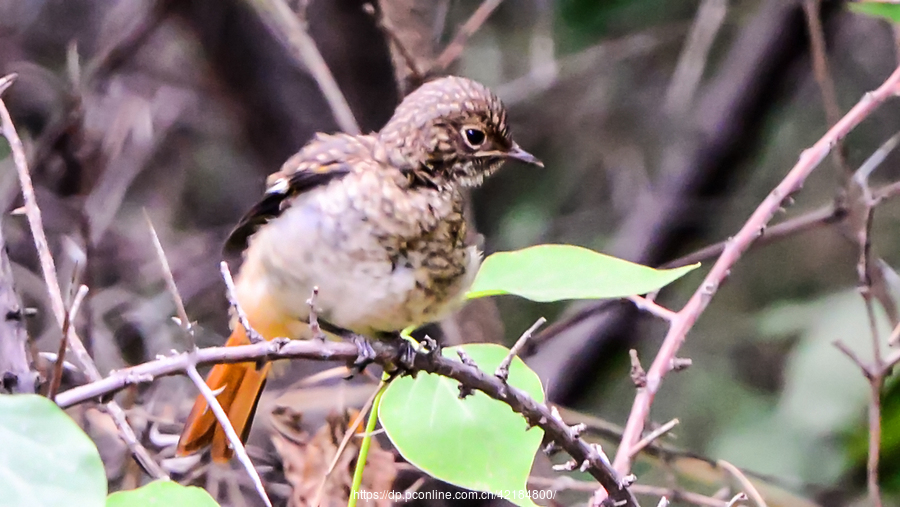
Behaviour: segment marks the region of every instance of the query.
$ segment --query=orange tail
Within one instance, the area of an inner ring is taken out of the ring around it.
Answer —
[[[237,434],[245,441],[249,432],[250,422],[271,364],[267,362],[258,369],[256,363],[216,364],[207,377],[207,383],[212,390],[217,393],[217,399],[228,416]],[[189,415],[178,444],[177,455],[182,456],[196,452],[212,444],[211,454],[214,461],[227,462],[233,454],[224,431],[217,423],[214,413],[210,410],[204,397],[198,396]],[[238,324],[228,340],[226,346],[250,344],[243,326]]]

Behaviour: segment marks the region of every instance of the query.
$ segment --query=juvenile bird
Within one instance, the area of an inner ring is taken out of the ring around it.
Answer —
[[[328,323],[364,336],[377,337],[440,319],[461,303],[482,258],[475,246],[466,243],[463,188],[478,186],[509,158],[541,166],[541,162],[518,146],[510,136],[505,108],[497,97],[482,84],[460,77],[444,77],[426,83],[406,97],[380,132],[371,135],[319,134],[271,176],[263,199],[242,218],[225,247],[243,251],[243,263],[235,279],[236,299],[247,315],[250,326],[268,340],[278,337],[310,339],[308,298],[317,286],[316,314]],[[246,437],[249,421],[271,364],[217,364],[206,379],[239,435]],[[226,462],[233,455],[224,434],[202,396],[196,400],[179,441],[178,454],[190,454],[212,443],[212,459]],[[250,343],[245,330],[238,322],[226,345],[231,346]]]

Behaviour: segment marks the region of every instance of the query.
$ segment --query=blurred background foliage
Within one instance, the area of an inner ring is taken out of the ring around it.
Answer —
[[[317,133],[339,128],[315,81],[259,15],[263,0],[28,0],[0,0],[0,73],[17,72],[20,78],[4,97],[28,149],[31,169],[64,285],[74,279],[92,288],[77,325],[104,372],[188,346],[176,325],[142,212],[146,209],[161,237],[189,313],[200,324],[199,345],[219,344],[228,327],[227,306],[217,268],[223,239],[240,216],[262,193],[264,178]],[[512,164],[473,193],[472,217],[488,253],[542,243],[573,243],[655,266],[731,236],[797,159],[828,127],[801,2],[785,0],[558,0],[506,0],[468,42],[450,71],[486,82],[507,102],[517,142],[546,162],[545,170]],[[838,339],[868,358],[872,341],[856,273],[858,246],[840,219],[753,249],[741,260],[691,334],[681,354],[694,360],[691,369],[668,377],[651,414],[655,422],[682,421],[667,442],[692,453],[729,461],[777,487],[826,506],[864,503],[867,385],[859,370],[831,344]],[[541,314],[552,321],[527,360],[540,374],[554,402],[623,425],[633,399],[627,350],[635,347],[646,365],[655,354],[666,327],[624,304],[573,304],[545,305],[505,297],[472,305],[442,328],[447,341],[512,341]],[[290,4],[304,21],[364,132],[376,130],[388,119],[404,88],[395,79],[396,50],[360,0],[302,0]],[[840,114],[887,76],[899,58],[893,29],[884,21],[851,13],[841,1],[818,4]],[[399,36],[426,41],[411,48],[419,63],[433,60],[480,1],[383,0],[383,15]],[[22,216],[6,214],[2,224],[24,303],[40,308],[30,325],[35,351],[56,351],[59,333],[47,309],[30,235]],[[154,425],[176,432],[194,394],[187,380],[173,377],[122,394],[133,421],[163,458],[170,440],[152,437]],[[890,292],[900,289],[900,202],[886,201],[877,208],[871,234],[874,258],[882,259]],[[887,103],[850,135],[845,144],[846,165],[853,171],[900,127],[897,103]],[[72,410],[98,442],[114,487],[133,487],[139,478],[117,438],[95,409]],[[840,193],[844,171],[829,157],[776,222],[832,204]],[[883,483],[892,496],[900,489],[900,395],[891,381],[884,397]],[[722,484],[648,458],[637,465],[638,480],[672,485],[673,471],[683,480],[675,484],[711,495]],[[9,212],[22,204],[6,144],[0,144],[0,207]],[[284,483],[261,409],[252,441],[269,466],[267,480]],[[703,277],[704,268],[662,293],[662,303],[678,309]],[[872,176],[873,187],[900,179],[900,155],[892,152]],[[269,400],[315,365],[293,365],[291,374],[271,385]],[[334,389],[300,402],[301,408],[327,406]],[[892,326],[880,313],[882,340]],[[708,52],[689,35],[708,37]]]

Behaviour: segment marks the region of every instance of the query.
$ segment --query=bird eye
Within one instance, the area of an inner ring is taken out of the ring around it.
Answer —
[[[464,138],[466,142],[470,147],[474,149],[480,147],[485,141],[486,137],[485,132],[481,130],[476,128],[464,128],[463,132]]]

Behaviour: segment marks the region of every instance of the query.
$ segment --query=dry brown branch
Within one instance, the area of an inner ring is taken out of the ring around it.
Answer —
[[[239,461],[244,467],[251,479],[260,497],[267,507],[272,507],[271,501],[266,493],[260,477],[252,463],[241,441],[224,410],[214,394],[197,370],[196,365],[190,365],[185,371],[206,400],[208,406],[213,412],[219,424],[225,432],[235,454]]]
[[[509,368],[515,356],[517,356],[530,339],[536,330],[546,322],[545,317],[540,317],[533,325],[524,332],[509,351],[507,355],[497,368],[494,375],[506,382],[509,375]]]
[[[19,393],[34,393],[36,385],[36,375],[31,368],[31,363],[27,349],[28,338],[24,322],[25,317],[19,297],[15,290],[15,283],[4,237],[0,230],[0,313],[3,317],[0,321],[0,392]],[[0,94],[2,94],[2,84],[0,84]]]
[[[358,351],[355,345],[345,342],[276,339],[248,345],[206,348],[161,358],[112,373],[106,378],[60,393],[56,401],[63,408],[116,392],[130,385],[151,381],[157,377],[185,373],[188,368],[206,364],[247,362],[294,358],[347,362],[357,358]],[[576,435],[548,405],[537,402],[526,393],[475,367],[437,354],[415,353],[411,370],[441,375],[458,381],[467,388],[482,391],[487,395],[508,405],[530,423],[543,429],[548,439],[555,441],[579,463],[586,465],[586,469],[606,490],[611,498],[624,506],[636,506],[637,502],[596,448]],[[376,341],[371,344],[376,353],[375,363],[384,366],[399,364],[402,351],[398,344]]]
[[[830,72],[824,31],[822,25],[820,16],[821,0],[804,0],[803,4],[809,33],[812,58],[813,71],[821,93],[828,125],[834,125],[839,120],[841,115],[833,80]],[[835,165],[842,175],[842,179],[846,180],[852,173],[844,153],[843,141],[839,141],[836,149],[831,152]]]
[[[411,84],[410,88],[416,88],[425,81],[425,74],[420,70],[412,53],[398,31],[386,17],[381,3],[377,1],[363,5],[365,12],[372,16],[376,24],[386,36],[389,42],[396,52],[398,58],[395,58],[395,66],[399,66],[397,60],[402,61],[404,69],[395,69],[400,87],[407,78]],[[403,33],[412,37],[421,37],[420,33],[410,34],[416,30],[408,30]],[[405,15],[414,17],[416,13],[406,9]],[[419,46],[418,51],[423,51]],[[401,10],[404,6],[398,6]],[[407,76],[406,79],[400,76]],[[388,7],[392,7],[389,2]]]
[[[645,448],[654,442],[659,438],[673,429],[679,423],[679,419],[672,419],[647,435],[636,444],[635,445],[632,450],[632,459]]]
[[[436,59],[432,67],[431,71],[446,71],[453,62],[461,55],[464,48],[470,37],[475,34],[497,7],[501,4],[502,0],[484,0],[470,17],[459,29],[453,39]]]
[[[62,329],[66,312],[58,280],[54,261],[50,251],[29,171],[23,145],[16,131],[4,101],[0,97],[0,130],[9,143],[21,185],[25,206],[25,211],[33,236],[45,282],[49,295],[52,310]],[[168,476],[140,443],[128,422],[122,409],[115,401],[109,401],[106,405],[106,409],[118,427],[121,437],[137,460],[149,474],[158,479],[168,479]],[[72,326],[69,326],[65,338],[81,364],[83,370],[92,381],[100,380],[102,376]],[[8,87],[15,78],[14,74],[0,78],[0,93]]]
[[[736,506],[745,501],[749,499],[746,494],[742,492],[739,492],[732,497],[730,501],[728,501],[725,507],[732,507]]]
[[[247,316],[243,309],[237,301],[235,284],[227,262],[223,261],[220,264],[220,271],[227,288],[227,296],[230,304],[237,315],[239,322],[244,328],[251,343],[257,343],[266,341],[250,324]]]
[[[766,503],[753,484],[739,468],[728,462],[720,459],[717,464],[731,475],[741,486],[743,492],[734,496],[728,505],[733,505],[736,501],[740,500],[740,495],[744,495],[749,498],[755,503],[757,507],[766,507]]]
[[[886,375],[890,374],[882,355],[874,304],[877,299],[891,316],[895,305],[892,298],[878,296],[889,293],[882,271],[872,266],[871,247],[871,231],[875,208],[879,202],[869,185],[869,177],[900,141],[900,132],[889,139],[864,162],[848,181],[847,190],[848,205],[851,209],[850,234],[856,241],[859,253],[857,264],[858,288],[865,305],[869,325],[873,358],[871,364],[865,363],[840,342],[835,344],[861,368],[870,388],[870,398],[868,410],[868,431],[867,487],[873,505],[880,507],[882,503],[879,479],[879,466],[881,443],[881,397]]]
[[[200,375],[195,365],[190,365],[186,370],[187,374],[201,392],[226,435],[237,458],[248,474],[259,496],[268,507],[272,505],[263,485],[258,472],[253,465],[241,440],[234,429],[227,415],[215,395]],[[180,326],[190,340],[191,350],[196,351],[196,345],[193,339],[193,331],[180,292],[177,287],[166,256],[153,224],[145,210],[144,215],[151,234],[155,250],[161,265],[167,288],[175,304]]]
[[[638,309],[646,312],[666,321],[672,321],[675,317],[676,313],[658,304],[653,300],[640,296],[629,296],[627,299],[633,303]]]
[[[687,111],[698,86],[708,59],[709,54],[716,36],[724,21],[727,11],[727,0],[704,0],[699,7],[686,42],[678,61],[677,65],[666,95],[665,108],[668,112],[683,113]]]
[[[638,390],[613,467],[623,476],[631,469],[631,448],[640,440],[654,398],[666,374],[671,370],[673,362],[689,331],[710,302],[734,265],[748,248],[761,236],[765,227],[792,194],[799,190],[810,173],[817,167],[839,140],[844,138],[849,132],[887,100],[896,94],[900,80],[900,68],[897,68],[878,89],[867,94],[814,145],[802,153],[798,162],[757,208],[740,230],[726,245],[723,252],[701,284],[673,321],[659,351],[647,373],[647,387]]]
[[[192,325],[187,314],[183,301],[174,279],[174,276],[157,233],[147,212],[144,209],[144,216],[150,231],[152,240],[156,254],[161,266],[163,275],[167,289],[172,297],[175,305],[180,327],[182,328],[185,333],[191,347],[195,348]]]
[[[54,400],[59,388],[63,375],[64,364],[67,347],[67,340],[68,330],[73,321],[76,317],[81,304],[88,291],[88,286],[81,285],[72,301],[70,306],[66,313],[62,328],[62,333],[51,380],[48,390],[47,396],[50,400]]]
[[[245,0],[269,28],[279,41],[292,55],[296,60],[307,68],[318,85],[332,112],[339,127],[345,132],[351,134],[360,134],[360,128],[345,98],[314,41],[306,29],[305,22],[282,0]]]

